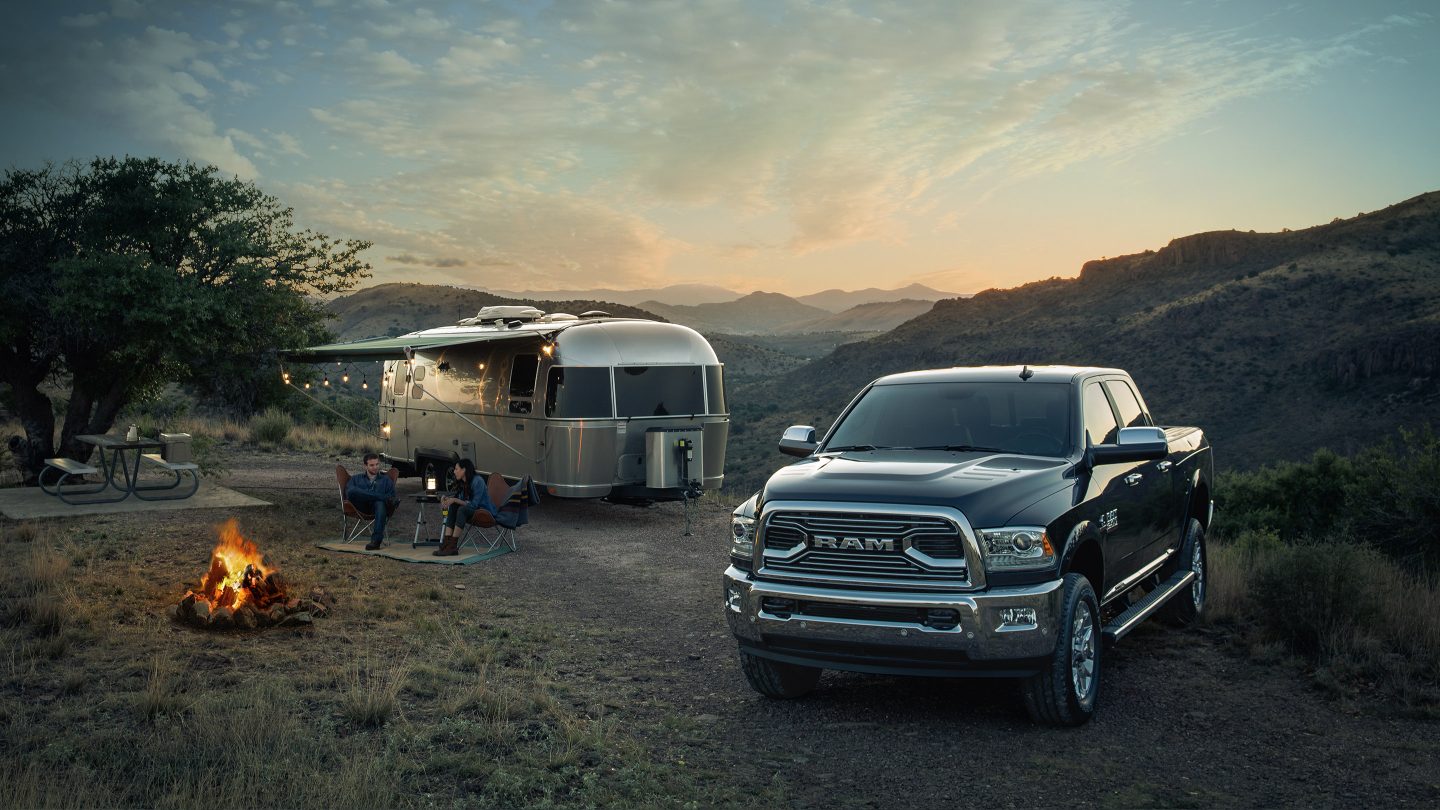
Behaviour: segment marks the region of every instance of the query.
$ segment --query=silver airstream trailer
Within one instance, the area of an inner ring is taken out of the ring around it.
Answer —
[[[547,314],[529,307],[488,307],[458,324],[395,337],[316,347],[284,354],[290,359],[305,362],[384,360],[380,408],[382,456],[410,475],[432,468],[443,476],[457,457],[470,458],[479,471],[531,477],[548,493],[559,497],[628,500],[672,500],[722,485],[729,420],[724,396],[722,367],[709,343],[696,331],[677,324],[608,317],[605,313]]]

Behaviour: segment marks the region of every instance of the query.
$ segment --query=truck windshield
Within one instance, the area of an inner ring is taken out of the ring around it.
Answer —
[[[823,450],[896,448],[974,450],[1058,457],[1066,456],[1072,447],[1070,425],[1070,386],[1066,384],[1017,382],[926,382],[875,386],[869,390],[836,428]]]
[[[615,368],[615,379],[617,414],[621,417],[636,417],[705,414],[706,409],[701,366],[623,366]]]

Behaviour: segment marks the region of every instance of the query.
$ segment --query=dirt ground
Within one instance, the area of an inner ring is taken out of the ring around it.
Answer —
[[[729,787],[802,807],[989,807],[1440,806],[1440,723],[1404,717],[1377,700],[1336,700],[1315,689],[1295,663],[1256,663],[1220,629],[1172,630],[1151,622],[1108,652],[1097,718],[1082,729],[1043,729],[1030,724],[1010,682],[981,679],[923,679],[827,672],[816,692],[801,701],[774,702],[749,690],[721,611],[720,576],[727,559],[729,509],[707,501],[694,509],[692,536],[683,536],[686,520],[678,503],[640,508],[547,498],[520,534],[520,551],[472,566],[429,566],[319,551],[313,545],[339,531],[331,458],[250,452],[234,455],[222,484],[277,504],[272,509],[236,510],[255,535],[289,523],[301,528],[271,543],[257,536],[273,563],[295,565],[340,599],[340,610],[314,627],[314,635],[365,639],[358,593],[394,579],[397,593],[430,586],[482,613],[548,628],[548,663],[574,703],[592,716],[604,715],[643,742],[656,762],[675,768],[700,768]],[[137,558],[155,562],[190,551],[199,576],[212,526],[225,516],[196,511],[155,515],[155,536],[182,536],[193,526],[194,548],[136,541]],[[392,524],[391,542],[409,542],[415,512],[408,502]],[[415,492],[416,480],[401,480],[401,494]],[[172,561],[165,570],[188,570]],[[160,616],[163,604],[145,608]]]

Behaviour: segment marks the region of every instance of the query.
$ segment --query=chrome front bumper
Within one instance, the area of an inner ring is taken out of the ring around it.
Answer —
[[[843,669],[866,671],[896,671],[905,669],[906,651],[950,669],[964,670],[969,664],[1032,661],[1052,654],[1057,637],[1063,582],[1058,580],[1038,585],[959,593],[904,593],[814,587],[753,581],[749,573],[732,566],[725,571],[723,584],[728,624],[742,646],[760,655]],[[951,629],[936,629],[919,620],[926,610],[955,610],[959,622]],[[1007,625],[1001,618],[1002,608],[1033,608],[1036,620],[1033,624]],[[917,611],[915,622],[844,617],[845,613],[860,614],[872,609],[892,616]],[[765,599],[791,600],[794,609],[780,614],[766,609]],[[880,664],[866,667],[863,663],[871,654]]]

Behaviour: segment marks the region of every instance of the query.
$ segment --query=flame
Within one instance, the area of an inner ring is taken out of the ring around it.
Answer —
[[[262,590],[261,584],[274,570],[265,565],[259,547],[241,534],[236,519],[232,518],[219,527],[219,542],[212,552],[210,567],[198,589],[190,592],[198,599],[203,599],[213,606],[237,609],[248,602],[254,602]]]

